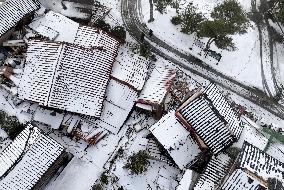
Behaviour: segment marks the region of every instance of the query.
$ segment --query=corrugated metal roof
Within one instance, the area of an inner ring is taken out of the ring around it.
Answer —
[[[6,0],[3,5],[0,6],[0,21],[1,19],[0,26],[0,37],[4,34],[9,30],[15,26],[24,16],[38,9],[40,4],[39,3],[37,0]]]
[[[61,145],[54,140],[49,137],[44,135],[39,129],[29,124],[16,138],[0,155],[0,190],[30,190],[37,182],[40,178],[48,169],[57,158],[63,153],[64,149]]]

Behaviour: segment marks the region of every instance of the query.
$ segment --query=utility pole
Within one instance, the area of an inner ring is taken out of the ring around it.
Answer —
[[[153,12],[153,0],[149,0],[150,6],[150,18],[148,22],[153,22],[154,21]]]

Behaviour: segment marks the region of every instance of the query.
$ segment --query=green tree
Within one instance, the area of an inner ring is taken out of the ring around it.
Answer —
[[[184,33],[190,34],[194,32],[196,32],[196,30],[198,26],[204,19],[202,15],[202,14],[197,12],[197,8],[189,4],[185,10],[181,15],[182,20],[181,27],[181,31]]]
[[[167,6],[171,4],[172,2],[172,0],[154,0],[154,3],[156,7],[156,11],[157,10],[162,14],[163,14]]]
[[[134,154],[128,158],[126,165],[124,167],[129,170],[133,174],[140,174],[146,171],[150,163],[148,159],[149,157],[149,156],[145,150],[140,150],[138,153]]]
[[[239,34],[243,32],[248,26],[248,21],[244,12],[242,8],[236,0],[225,0],[223,3],[216,6],[211,14],[212,20],[206,20],[202,22],[198,25],[197,32],[197,36],[202,38],[205,37],[209,38],[209,39],[206,45],[206,49],[209,49],[210,45],[214,42],[217,47],[221,49],[231,50],[235,50],[235,46],[230,35]]]
[[[4,111],[0,111],[0,128],[4,130],[8,135],[10,139],[14,140],[17,136],[25,127],[25,125],[19,122],[17,118],[13,116],[8,116]]]
[[[124,43],[126,38],[126,32],[124,27],[122,26],[116,26],[110,30],[110,33],[114,36],[120,40]]]

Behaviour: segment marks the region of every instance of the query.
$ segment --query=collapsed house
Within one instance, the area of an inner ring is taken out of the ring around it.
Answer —
[[[42,189],[51,178],[57,171],[67,157],[67,153],[65,152],[65,148],[58,143],[56,141],[45,135],[44,135],[42,131],[33,125],[29,124],[15,139],[10,145],[3,150],[0,155],[0,189],[7,190],[21,190]]]
[[[13,32],[15,26],[29,14],[33,13],[35,10],[39,9],[40,5],[40,3],[36,0],[20,0],[22,1],[14,0],[6,0],[0,7],[0,21],[1,19],[0,28],[0,44],[1,44],[9,38]]]
[[[149,78],[145,84],[144,88],[143,88],[139,97],[136,104],[137,107],[150,111],[155,113],[157,117],[161,116],[162,114],[163,109],[164,105],[163,106],[166,97],[169,92],[173,80],[176,74],[176,70],[170,69],[163,67],[155,67]]]
[[[223,190],[263,190],[267,189],[272,190],[283,190],[284,188],[283,184],[284,180],[284,175],[283,177],[284,169],[284,163],[281,162],[258,148],[247,142],[245,142],[240,153],[238,158],[221,188]]]
[[[208,149],[214,154],[216,154],[228,147],[240,137],[243,127],[242,125],[239,125],[239,120],[237,116],[231,108],[229,104],[215,85],[212,83],[206,87],[204,91],[200,90],[183,103],[181,107],[176,111],[176,116],[182,123],[187,130],[191,132],[193,136],[195,136],[201,149]]]

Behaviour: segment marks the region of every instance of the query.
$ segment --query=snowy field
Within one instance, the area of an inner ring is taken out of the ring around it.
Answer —
[[[236,45],[237,50],[232,52],[218,49],[213,43],[211,49],[222,55],[221,61],[217,64],[217,61],[212,61],[205,57],[203,51],[194,44],[196,38],[194,34],[188,35],[180,32],[181,28],[172,24],[170,20],[173,16],[176,16],[176,9],[169,6],[166,9],[165,13],[163,14],[154,9],[154,22],[148,23],[150,12],[149,0],[141,0],[142,10],[140,10],[140,16],[142,21],[147,24],[148,28],[152,29],[155,35],[166,42],[173,47],[188,55],[190,54],[195,56],[202,60],[210,66],[226,75],[243,83],[264,90],[262,80],[261,68],[260,47],[259,36],[257,28],[253,22],[250,22],[251,26],[245,34],[232,36],[233,40]],[[194,6],[208,18],[210,17],[210,13],[213,9],[215,5],[223,1],[224,0],[205,0],[207,1],[192,0]],[[272,93],[274,92],[272,80],[269,66],[271,65],[264,60],[269,60],[269,52],[265,51],[263,53],[264,65],[267,83],[270,85]],[[239,0],[245,11],[250,12],[251,6],[250,0]],[[279,46],[276,48],[280,48],[275,56],[277,60],[283,60],[283,54],[281,54],[284,48]],[[284,65],[282,61],[278,61],[279,66],[282,72]],[[189,1],[179,4],[184,8]],[[201,39],[202,42],[206,43],[208,39]],[[282,73],[282,82],[284,78],[283,71]]]

